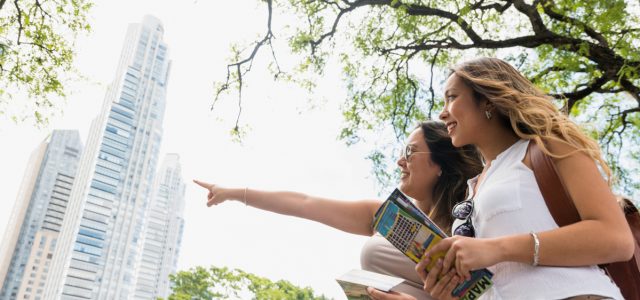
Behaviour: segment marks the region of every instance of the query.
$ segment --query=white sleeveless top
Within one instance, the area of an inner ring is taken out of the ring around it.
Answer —
[[[472,193],[478,177],[469,180],[469,199],[473,198],[474,206],[472,221],[477,238],[489,238],[534,232],[546,231],[558,228],[545,203],[532,171],[522,161],[525,157],[529,140],[520,140],[497,156],[490,166],[477,192],[477,198]],[[514,262],[503,262],[487,268],[494,273],[494,288],[483,295],[482,299],[561,299],[579,295],[599,295],[616,299],[623,299],[618,288],[598,266],[572,267],[550,267],[540,266],[534,267],[529,264]],[[456,220],[451,228],[455,228],[464,221]]]

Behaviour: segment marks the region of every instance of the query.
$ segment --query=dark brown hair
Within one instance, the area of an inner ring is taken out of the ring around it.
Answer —
[[[432,220],[437,224],[446,232],[451,232],[452,221],[451,211],[455,204],[465,199],[466,195],[467,187],[466,181],[471,178],[481,173],[483,167],[478,153],[475,146],[469,145],[458,148],[453,146],[451,139],[447,132],[446,126],[443,122],[435,121],[426,121],[419,124],[416,128],[421,128],[423,133],[424,139],[431,153],[431,160],[441,167],[442,173],[439,177],[433,190],[433,203],[431,211],[427,212]]]

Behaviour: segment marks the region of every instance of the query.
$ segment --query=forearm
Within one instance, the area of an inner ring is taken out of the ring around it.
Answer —
[[[376,201],[343,201],[310,196],[302,193],[286,191],[263,191],[251,189],[247,189],[245,195],[245,188],[239,189],[227,189],[228,198],[241,202],[256,208],[286,215],[294,216],[319,222],[324,224],[347,232],[364,235],[372,235],[371,224],[375,210],[379,207],[380,203]]]
[[[536,233],[540,242],[538,256],[540,265],[555,266],[581,266],[607,263],[629,259],[626,250],[627,238],[623,236],[627,232],[623,230],[616,231],[602,221],[586,220],[571,225],[548,231]],[[503,261],[513,261],[532,264],[534,254],[534,240],[531,234],[522,234],[492,239],[504,256]]]

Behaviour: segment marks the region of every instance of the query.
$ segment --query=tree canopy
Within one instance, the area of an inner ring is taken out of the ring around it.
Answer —
[[[260,51],[270,52],[274,76],[301,82],[312,91],[314,81],[302,81],[299,75],[305,73],[321,75],[330,60],[337,60],[343,69],[348,97],[343,105],[344,125],[339,137],[349,144],[358,142],[369,132],[380,132],[392,129],[397,139],[402,139],[418,120],[436,117],[442,102],[440,88],[447,68],[462,59],[481,55],[500,57],[510,62],[537,85],[557,99],[557,103],[599,141],[616,175],[621,179],[619,187],[628,192],[640,189],[640,183],[630,175],[638,171],[640,158],[640,62],[640,2],[628,0],[300,0],[277,1],[265,0],[266,34],[245,52],[234,51],[234,60],[228,65],[226,80],[218,83],[214,104],[229,92],[237,92],[240,105],[243,80]],[[297,66],[291,70],[281,70],[273,44],[276,38],[287,39],[290,50],[302,56]],[[377,150],[369,156],[376,164],[376,173],[382,181],[391,178],[384,167],[385,153]],[[287,24],[293,31],[274,27],[277,18],[285,14],[298,16],[299,23]],[[237,119],[235,131],[241,125]]]
[[[314,295],[314,291],[309,287],[301,288],[285,280],[281,280],[274,282],[266,278],[262,277],[237,269],[231,270],[225,267],[221,268],[211,266],[209,269],[202,267],[197,267],[193,268],[188,271],[181,271],[176,274],[170,275],[170,279],[173,284],[172,293],[168,299],[172,300],[211,299],[246,299],[250,294],[251,299],[306,300],[323,300],[328,299],[323,296],[318,296]]]
[[[58,1],[46,0],[16,0],[12,1],[0,0],[0,116],[19,122],[30,120],[37,124],[45,124],[52,113],[56,111],[56,105],[65,95],[65,82],[73,72],[74,44],[77,34],[90,31],[90,27],[87,20],[87,15],[93,1],[85,0],[62,0]]]

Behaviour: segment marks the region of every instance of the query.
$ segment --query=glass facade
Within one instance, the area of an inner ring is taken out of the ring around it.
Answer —
[[[2,288],[0,292],[0,299],[25,299],[25,290],[30,289],[26,294],[31,299],[35,299],[38,292],[42,294],[42,289],[48,268],[49,261],[52,257],[56,242],[56,236],[65,213],[66,205],[82,149],[79,133],[75,130],[56,130],[35,150],[30,159],[30,164],[27,168],[9,224],[15,224],[14,228],[10,226],[6,230],[0,255],[2,262],[0,269]]]
[[[159,297],[165,298],[169,295],[170,289],[169,275],[176,272],[184,222],[183,214],[185,185],[181,173],[179,158],[178,154],[167,154],[161,166],[154,184],[153,195],[149,204],[144,231],[143,249],[137,273],[136,282],[135,299],[155,299]]]
[[[151,195],[161,141],[167,82],[169,71],[168,49],[162,40],[164,30],[159,20],[147,15],[141,24],[131,24],[128,29],[115,80],[107,92],[101,113],[94,121],[78,173],[77,184],[71,194],[69,206],[71,218],[62,225],[63,230],[58,243],[66,250],[52,261],[56,274],[52,275],[45,288],[45,296],[54,299],[128,299],[134,294],[136,273],[142,252],[142,238],[147,204]]]

